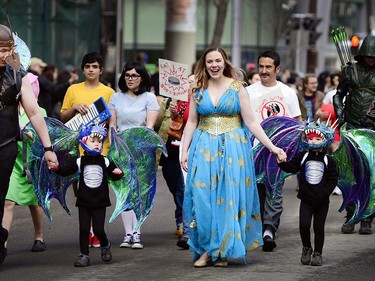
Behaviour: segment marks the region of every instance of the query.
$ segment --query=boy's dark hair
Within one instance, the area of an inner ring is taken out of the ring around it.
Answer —
[[[99,53],[95,52],[91,52],[86,54],[85,54],[82,59],[81,68],[82,72],[84,70],[84,66],[89,63],[99,62],[98,63],[101,70],[103,67],[103,58]]]
[[[140,76],[141,82],[138,91],[134,94],[138,95],[142,94],[147,91],[150,91],[151,83],[150,75],[149,74],[143,64],[136,61],[135,61],[127,63],[124,67],[123,70],[118,82],[118,86],[123,93],[124,91],[124,93],[128,91],[128,88],[126,84],[125,77],[126,72],[135,69],[135,70]]]
[[[259,59],[263,57],[268,58],[270,58],[274,60],[274,63],[275,67],[281,66],[280,65],[280,57],[278,53],[272,50],[267,50],[260,54],[258,58],[258,66],[259,64]]]

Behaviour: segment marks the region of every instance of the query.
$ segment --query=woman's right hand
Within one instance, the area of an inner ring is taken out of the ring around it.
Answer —
[[[277,161],[278,163],[285,162],[286,162],[287,158],[287,154],[284,151],[284,150],[280,148],[275,146],[276,147],[272,148],[271,153],[272,153],[277,157]]]
[[[176,104],[172,102],[171,102],[169,106],[169,108],[171,115],[172,116],[176,117],[178,113],[178,109],[177,104]],[[172,119],[174,119],[173,117]]]
[[[182,169],[186,172],[188,172],[187,161],[187,155],[186,153],[182,153],[181,160],[180,164]]]

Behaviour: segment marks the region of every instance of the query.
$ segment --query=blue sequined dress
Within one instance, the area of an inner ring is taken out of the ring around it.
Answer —
[[[200,101],[196,106],[199,117],[199,124],[194,133],[189,151],[187,183],[185,189],[184,210],[189,227],[190,236],[189,245],[194,254],[194,260],[198,259],[204,252],[208,253],[214,262],[218,257],[225,258],[242,258],[245,263],[247,251],[262,245],[262,229],[258,195],[256,185],[251,142],[241,125],[240,110],[240,103],[238,95],[238,91],[241,84],[234,81],[219,100],[215,107],[206,89],[202,93]],[[200,96],[200,92],[196,91],[196,98]]]

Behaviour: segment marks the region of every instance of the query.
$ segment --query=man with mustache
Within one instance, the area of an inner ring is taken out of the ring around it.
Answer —
[[[258,71],[261,80],[245,88],[247,89],[251,101],[268,93],[280,90],[284,98],[281,102],[285,108],[288,108],[291,116],[297,120],[301,120],[301,112],[296,92],[292,88],[277,80],[277,76],[280,71],[280,57],[276,51],[269,50],[262,53],[258,58]],[[266,187],[262,184],[258,184],[258,189],[261,211],[263,227],[263,240],[264,244],[262,249],[267,252],[271,251],[276,247],[275,238],[275,234],[279,227],[281,214],[283,210],[282,201],[283,201],[282,188],[279,189],[274,202],[271,202],[271,197]],[[271,115],[280,115],[278,111]]]

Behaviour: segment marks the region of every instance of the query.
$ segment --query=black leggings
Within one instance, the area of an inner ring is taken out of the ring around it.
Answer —
[[[328,213],[329,207],[329,203],[325,204],[318,207],[314,207],[302,201],[301,200],[300,209],[299,227],[301,240],[304,247],[311,247],[311,236],[310,232],[312,217],[314,217],[313,228],[315,237],[314,242],[314,252],[322,253],[324,241],[325,233],[324,231],[326,218]]]
[[[16,157],[18,153],[17,142],[12,142],[7,145],[0,148],[0,153],[1,157],[0,164],[0,235],[4,234],[3,233],[3,229],[1,225],[4,213],[5,198],[7,194],[9,186],[10,177],[12,172]]]
[[[79,215],[79,230],[80,250],[82,254],[89,255],[89,238],[91,221],[92,221],[93,231],[98,238],[100,242],[100,247],[106,247],[108,244],[108,240],[104,228],[106,213],[106,207],[100,208],[92,208],[78,207]]]

